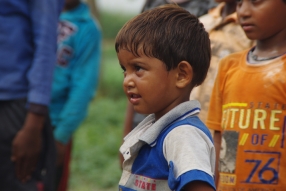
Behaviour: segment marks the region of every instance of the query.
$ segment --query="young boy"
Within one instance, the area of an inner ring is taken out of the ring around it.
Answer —
[[[205,122],[207,117],[207,113],[209,108],[209,103],[211,95],[211,91],[210,91],[213,87],[217,72],[218,68],[219,62],[222,58],[232,53],[241,51],[253,47],[254,41],[248,39],[240,26],[237,21],[236,6],[236,0],[216,0],[216,2],[220,3],[218,6],[210,10],[209,13],[199,18],[204,25],[209,34],[209,36],[211,43],[211,49],[212,53],[211,62],[207,77],[202,85],[198,87],[194,88],[191,94],[190,99],[194,99],[198,100],[201,104],[201,111],[199,116],[202,121]]]
[[[146,1],[143,7],[142,12],[156,7],[162,5],[167,4],[174,3],[185,9],[194,15],[198,17],[206,13],[211,8],[215,6],[217,4],[212,0],[162,0],[146,0]],[[131,103],[128,103],[127,105],[125,118],[124,125],[123,136],[125,136],[143,120],[146,116],[147,115],[140,114],[134,111],[133,107]],[[201,107],[200,117],[203,116],[207,116],[203,114],[201,114],[202,110],[202,108]],[[120,156],[120,163],[122,163],[123,159],[121,155]],[[191,97],[194,99],[198,99],[198,97]],[[202,119],[204,122],[206,117]]]
[[[215,191],[214,181],[215,153],[211,135],[207,128],[197,117],[200,105],[197,101],[189,101],[189,96],[193,87],[201,84],[205,78],[210,63],[210,43],[207,32],[197,18],[184,9],[174,5],[166,5],[142,13],[126,23],[117,35],[115,46],[118,58],[124,74],[123,88],[136,113],[150,114],[131,132],[125,138],[120,150],[124,157],[123,172],[119,185],[120,190],[138,190],[143,191],[151,190],[166,191],[170,190],[183,191]]]
[[[215,167],[220,171],[220,180],[218,186],[218,190],[224,191],[235,190],[260,190],[283,191],[286,187],[286,182],[282,179],[286,177],[286,152],[285,148],[286,112],[286,54],[286,25],[285,21],[286,15],[286,2],[282,0],[260,0],[254,1],[242,0],[237,2],[237,12],[240,24],[248,38],[255,40],[257,45],[252,49],[231,55],[221,61],[211,100],[207,123],[208,127],[215,130],[214,138],[217,151],[221,151],[219,158],[220,165]]]

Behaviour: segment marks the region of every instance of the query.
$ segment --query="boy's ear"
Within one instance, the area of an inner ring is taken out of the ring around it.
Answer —
[[[182,61],[178,64],[177,69],[177,76],[176,86],[179,88],[183,88],[187,86],[191,83],[193,76],[193,69],[189,62],[185,61]]]

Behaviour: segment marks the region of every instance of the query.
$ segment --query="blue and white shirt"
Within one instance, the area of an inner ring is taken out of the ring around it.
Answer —
[[[215,189],[214,177],[215,165],[215,150],[212,138],[208,129],[197,116],[200,110],[200,106],[199,102],[192,100],[181,104],[170,111],[154,123],[155,119],[154,114],[148,116],[132,131],[124,138],[124,142],[119,151],[124,155],[123,172],[119,184],[119,191],[166,191],[170,190],[181,191],[186,184],[193,181],[203,181],[207,183]]]

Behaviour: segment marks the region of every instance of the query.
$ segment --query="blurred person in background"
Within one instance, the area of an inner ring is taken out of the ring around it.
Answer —
[[[204,15],[199,18],[204,25],[209,34],[209,36],[211,43],[211,50],[212,54],[210,67],[208,71],[208,74],[204,82],[199,86],[194,88],[190,96],[190,100],[198,100],[201,105],[201,111],[199,115],[202,121],[206,123],[207,113],[208,113],[212,90],[214,85],[219,65],[220,60],[226,56],[230,55],[232,53],[239,52],[243,50],[251,48],[256,43],[252,40],[248,39],[238,22],[236,10],[236,0],[215,0],[219,3],[218,6],[210,10],[209,10],[208,14]],[[225,153],[226,149],[226,143],[224,138],[224,147],[221,148],[221,150],[216,150],[216,155],[219,155],[219,153]],[[216,162],[222,166],[222,160],[218,157]],[[218,179],[216,175],[216,185],[218,185]],[[212,135],[215,133],[211,130]],[[223,154],[220,155],[222,158]]]
[[[49,123],[48,110],[54,65],[56,58],[56,44],[58,17],[62,7],[62,0],[32,0],[28,1],[8,0],[1,0],[0,3],[0,108],[0,187],[1,191],[52,191],[54,183],[53,181],[55,166],[55,146],[51,127]]]
[[[65,0],[64,9],[60,16],[60,20],[58,28],[58,42],[57,59],[52,88],[50,111],[50,115],[52,120],[52,125],[54,128],[54,136],[56,141],[57,153],[57,166],[56,185],[58,191],[64,191],[67,189],[69,173],[69,167],[71,152],[71,140],[73,134],[87,115],[88,105],[94,96],[98,83],[100,71],[101,49],[101,30],[99,24],[96,19],[92,17],[89,7],[84,3],[79,0]]]
[[[256,1],[242,0],[237,2],[236,9],[239,23],[248,38],[256,41],[256,45],[243,51],[231,54],[221,60],[219,66],[210,101],[209,111],[206,122],[208,127],[214,130],[214,142],[217,154],[216,175],[215,177],[219,178],[217,190],[223,191],[236,190],[260,190],[285,191],[286,163],[285,137],[286,123],[286,107],[285,103],[286,97],[286,24],[284,19],[286,18],[286,0],[260,0]]]
[[[203,122],[206,121],[210,98],[212,90],[216,76],[219,62],[223,57],[227,56],[232,53],[241,51],[250,48],[255,45],[253,40],[248,39],[238,22],[236,11],[236,0],[215,0],[219,3],[218,6],[210,10],[208,14],[204,15],[199,18],[204,25],[209,34],[211,42],[212,55],[211,62],[207,77],[202,85],[193,89],[190,99],[198,100],[201,104],[201,111],[199,115]]]
[[[215,6],[217,4],[213,1],[215,0],[146,0],[145,4],[143,7],[142,12],[146,10],[148,10],[158,6],[166,4],[175,3],[182,7],[188,11],[192,14],[198,17],[203,15],[207,13],[209,9]]]

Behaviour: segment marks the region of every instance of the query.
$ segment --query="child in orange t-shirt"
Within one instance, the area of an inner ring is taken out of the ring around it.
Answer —
[[[217,72],[218,68],[219,62],[223,57],[227,56],[232,53],[238,52],[252,47],[254,45],[254,41],[247,38],[239,24],[238,25],[236,10],[236,0],[215,0],[219,3],[218,6],[210,10],[209,13],[199,18],[206,28],[209,34],[209,37],[211,41],[211,46],[212,54],[210,67],[206,78],[203,84],[195,88],[190,96],[190,99],[194,99],[199,101],[201,105],[201,111],[199,116],[204,123],[206,121],[210,98],[211,96],[211,90],[213,87]]]
[[[207,126],[215,131],[214,138],[217,153],[216,178],[219,174],[218,191],[224,191],[234,190],[239,191],[259,190],[276,191],[286,190],[286,182],[282,180],[286,175],[286,151],[285,147],[286,117],[286,21],[286,0],[270,0],[272,1],[260,0],[253,1],[245,0],[241,0],[237,2],[237,12],[240,24],[248,38],[255,40],[257,45],[252,49],[233,54],[225,58],[221,62],[216,81],[214,86],[210,104],[207,122]]]

